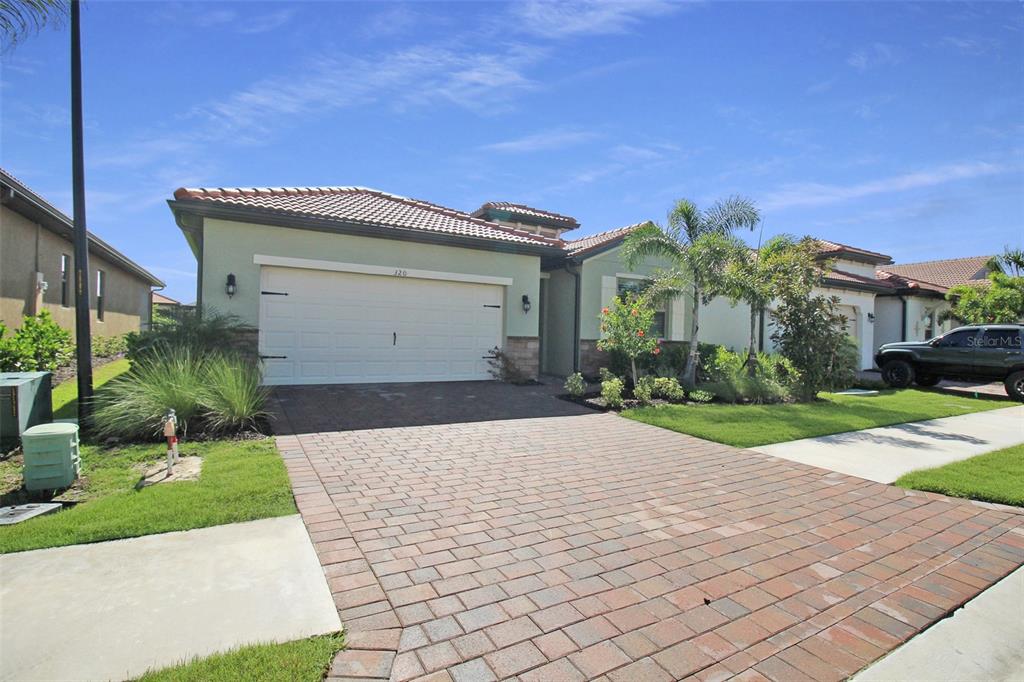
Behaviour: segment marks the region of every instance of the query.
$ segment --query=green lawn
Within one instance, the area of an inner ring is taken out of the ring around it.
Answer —
[[[912,472],[899,478],[894,484],[900,487],[940,493],[952,496],[1024,507],[1024,444],[981,455],[935,468]]]
[[[73,378],[54,387],[52,394],[52,405],[55,419],[72,419],[77,418],[77,380]],[[130,366],[129,362],[126,358],[122,358],[103,365],[95,369],[93,375],[93,384],[95,389],[128,370]]]
[[[821,399],[812,403],[759,405],[702,404],[698,405],[668,405],[639,408],[622,412],[623,416],[650,424],[737,447],[750,447],[894,424],[977,412],[1012,406],[1007,402],[953,396],[937,392],[915,390],[887,391],[871,396],[823,394]]]
[[[83,482],[61,497],[80,500],[79,504],[59,512],[0,529],[0,553],[91,542],[197,528],[291,514],[296,512],[285,467],[270,439],[257,441],[219,441],[184,443],[181,447],[181,456],[198,455],[203,458],[202,473],[198,481],[160,484],[136,490],[135,486],[145,466],[166,456],[163,444],[132,445],[111,449],[88,445],[81,446]],[[0,462],[0,506],[20,501],[20,464],[14,461]]]
[[[243,647],[227,653],[215,655],[143,675],[138,682],[206,682],[212,680],[219,682],[321,682],[336,652],[344,646],[344,639],[340,633],[281,644],[266,644]]]

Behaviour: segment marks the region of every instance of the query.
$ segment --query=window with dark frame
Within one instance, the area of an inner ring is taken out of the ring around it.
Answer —
[[[67,254],[61,254],[60,276],[61,278],[60,302],[62,307],[69,307],[70,296],[69,285],[70,280],[69,275],[71,267],[70,264],[70,256]]]
[[[96,293],[96,310],[97,320],[101,321],[104,319],[105,305],[105,272],[102,270],[97,270]]]
[[[666,306],[664,300],[655,304],[655,311],[651,329],[651,334],[658,338],[666,338]],[[639,294],[650,285],[650,281],[641,279],[627,279],[621,278],[617,280],[617,290],[616,295],[620,297],[627,293]]]

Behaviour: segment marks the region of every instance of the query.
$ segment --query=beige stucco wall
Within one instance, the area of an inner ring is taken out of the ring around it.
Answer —
[[[41,272],[49,286],[42,299],[43,305],[60,325],[73,332],[75,327],[73,274],[74,264],[73,243],[4,206],[0,206],[0,321],[11,328],[19,327],[23,316],[32,313],[35,299],[35,272]],[[90,251],[90,285],[91,331],[93,336],[111,336],[139,330],[141,325],[150,319],[150,284]],[[106,276],[105,311],[103,322],[96,319],[96,283],[98,270],[103,270]],[[69,306],[61,306],[61,254],[70,256]]]
[[[611,301],[605,298],[609,292],[603,290],[602,278],[626,274],[650,276],[660,269],[668,269],[671,264],[663,259],[650,258],[642,264],[630,269],[622,260],[620,247],[599,254],[583,262],[580,268],[581,276],[580,338],[584,340],[595,340],[601,337],[599,318],[601,309]],[[688,305],[685,296],[668,303],[666,311],[666,330],[669,338],[676,340],[683,340],[689,316],[686,312]]]
[[[750,332],[750,307],[745,303],[738,301],[734,307],[727,297],[717,297],[707,305],[702,305],[698,321],[699,325],[699,339],[701,343],[709,343],[721,345],[733,351],[742,351],[748,348]],[[691,337],[687,329],[687,340]]]
[[[201,299],[204,307],[236,315],[253,325],[258,325],[260,268],[253,260],[254,255],[264,255],[382,266],[397,269],[413,269],[512,278],[514,284],[505,287],[505,314],[504,337],[534,337],[538,336],[540,259],[534,256],[313,231],[207,218],[204,223],[202,282]],[[230,272],[236,275],[237,293],[229,299],[225,291],[226,277]],[[527,294],[533,304],[529,313],[523,313],[521,300],[523,294]]]
[[[875,302],[874,347],[875,352],[882,344],[903,341],[903,336],[902,326],[903,304],[897,296],[877,296]]]

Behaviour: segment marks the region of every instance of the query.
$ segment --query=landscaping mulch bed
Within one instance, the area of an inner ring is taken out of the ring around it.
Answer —
[[[578,397],[567,394],[559,394],[556,397],[562,400],[575,403],[594,410],[603,412],[614,411],[620,411],[643,406],[639,400],[631,399],[624,399],[622,406],[617,408],[609,407],[604,399],[599,392],[590,392]],[[688,403],[674,403],[660,398],[656,398],[648,402],[646,406],[655,406],[677,404],[690,404]]]
[[[71,364],[57,369],[53,374],[51,384],[55,386],[66,381],[73,379],[77,376],[77,363],[73,360]],[[98,357],[94,356],[91,363],[93,370],[122,358],[123,354],[107,357]]]

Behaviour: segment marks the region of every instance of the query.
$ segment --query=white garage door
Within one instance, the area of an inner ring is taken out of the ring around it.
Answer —
[[[260,352],[265,358],[264,383],[272,385],[342,383],[481,380],[490,379],[486,357],[494,347],[501,345],[503,287],[494,285],[265,266],[261,267]]]

